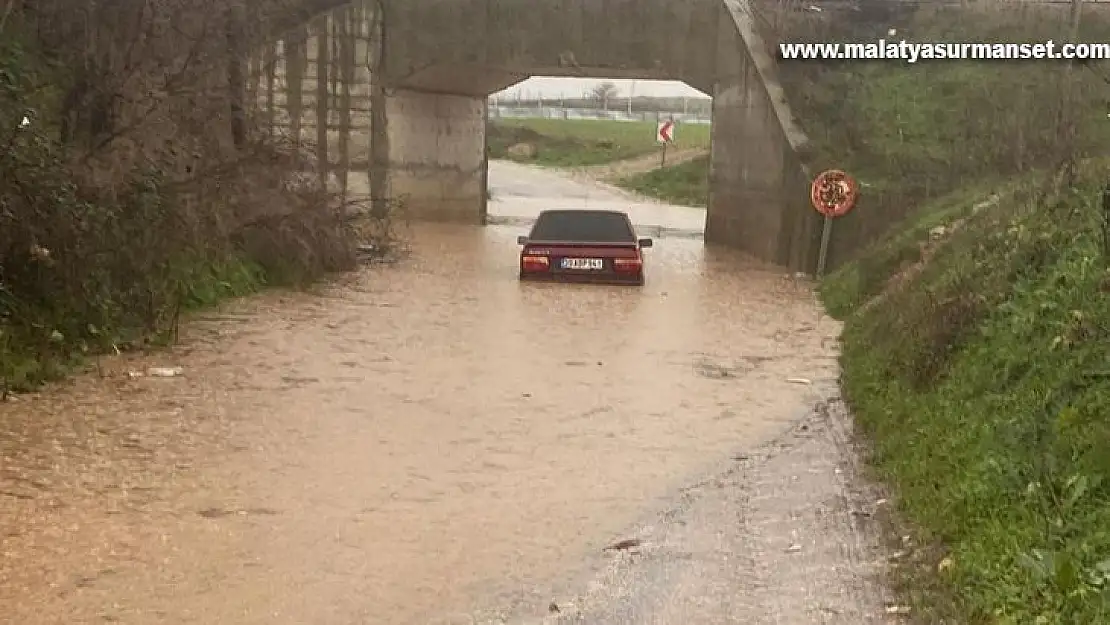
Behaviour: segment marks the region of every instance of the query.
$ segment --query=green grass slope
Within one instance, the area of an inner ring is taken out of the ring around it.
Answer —
[[[897,496],[902,519],[920,531],[921,544],[931,545],[897,576],[922,623],[1110,624],[1110,260],[1105,249],[1100,191],[1110,169],[1091,166],[1075,189],[1054,193],[1015,185],[953,194],[931,205],[919,223],[878,245],[858,261],[827,277],[821,291],[830,311],[846,320],[842,341],[842,388],[860,427],[873,445],[872,465]],[[931,241],[946,223],[946,238]]]
[[[499,119],[490,121],[487,134],[490,158],[514,160],[555,167],[568,167],[598,165],[636,157],[658,151],[655,122],[632,122],[605,120],[554,119]],[[709,148],[710,125],[690,124],[677,128],[675,146],[683,148]],[[521,158],[509,154],[509,148],[517,144],[528,144],[536,151],[533,158]]]
[[[617,181],[617,186],[674,204],[699,207],[706,206],[708,195],[708,174],[709,156],[705,155],[679,164],[625,177]]]

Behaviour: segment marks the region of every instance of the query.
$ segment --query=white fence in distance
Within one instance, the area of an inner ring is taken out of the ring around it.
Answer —
[[[504,118],[514,119],[531,118],[588,120],[605,120],[635,122],[657,122],[668,118],[682,124],[711,124],[711,116],[702,114],[686,113],[679,111],[646,111],[608,110],[592,108],[579,108],[545,105],[517,106],[501,105],[490,102],[489,115],[491,119]]]

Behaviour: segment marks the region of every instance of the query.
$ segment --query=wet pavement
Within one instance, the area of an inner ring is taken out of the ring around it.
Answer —
[[[557,592],[589,579],[614,555],[601,551],[673,504],[685,488],[721,471],[733,455],[758,448],[795,424],[835,376],[835,323],[822,315],[808,286],[727,250],[708,248],[696,237],[702,210],[630,203],[626,195],[509,167],[491,172],[495,214],[503,226],[414,226],[412,256],[396,265],[369,267],[313,294],[268,293],[199,317],[183,328],[183,343],[171,353],[104,359],[100,371],[0,406],[0,623],[254,624],[465,623],[546,609]],[[554,199],[563,208],[623,205],[647,234],[663,235],[649,252],[644,288],[517,283],[517,238],[531,214]],[[128,376],[151,366],[181,366],[181,377]],[[582,622],[688,622],[640,615]]]
[[[668,236],[700,239],[704,230],[706,211],[702,208],[667,205],[647,198],[641,198],[613,186],[596,182],[583,172],[564,175],[555,175],[540,168],[503,161],[491,161],[489,174],[491,198],[489,210],[489,223],[526,227],[540,211],[552,208],[614,210],[628,211],[642,236]]]

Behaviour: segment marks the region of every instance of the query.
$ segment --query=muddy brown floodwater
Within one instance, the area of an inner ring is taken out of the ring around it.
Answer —
[[[104,360],[102,371],[0,406],[0,621],[15,624],[131,623],[323,624],[463,622],[475,610],[532,594],[576,570],[645,514],[735,451],[755,447],[784,430],[811,398],[788,378],[826,379],[835,375],[833,321],[822,319],[808,286],[681,232],[661,237],[651,251],[645,288],[518,284],[516,273],[518,224],[486,227],[422,226],[413,231],[413,255],[395,266],[369,267],[316,294],[271,293],[238,302],[189,322],[174,352]],[[131,377],[126,373],[160,365],[183,367],[181,378]],[[503,206],[516,201],[509,191],[498,197]]]

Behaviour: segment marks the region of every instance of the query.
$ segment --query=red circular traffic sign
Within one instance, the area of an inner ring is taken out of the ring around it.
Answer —
[[[815,178],[811,186],[811,202],[816,211],[824,216],[832,218],[841,217],[853,209],[859,197],[859,186],[856,180],[842,170],[825,170]]]

